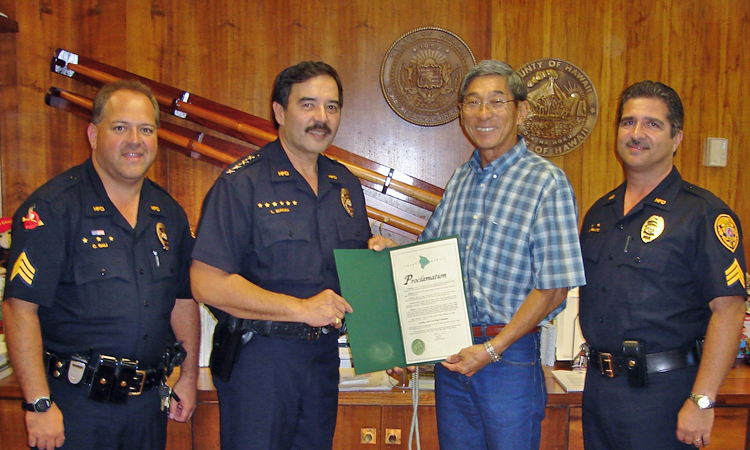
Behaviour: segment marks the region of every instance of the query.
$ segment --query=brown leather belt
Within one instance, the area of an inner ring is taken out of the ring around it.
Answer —
[[[476,326],[472,326],[473,336],[479,338],[486,336],[491,337],[497,336],[506,325],[494,325]],[[527,334],[539,333],[539,327],[536,327]],[[484,335],[482,331],[484,327]]]

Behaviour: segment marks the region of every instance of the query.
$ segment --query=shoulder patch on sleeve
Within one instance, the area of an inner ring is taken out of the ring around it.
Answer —
[[[230,175],[247,166],[259,160],[262,156],[260,152],[256,152],[249,155],[242,159],[236,163],[224,173]]]
[[[734,253],[739,244],[739,235],[737,226],[733,218],[727,214],[720,214],[716,219],[714,223],[714,230],[718,239],[723,246]]]

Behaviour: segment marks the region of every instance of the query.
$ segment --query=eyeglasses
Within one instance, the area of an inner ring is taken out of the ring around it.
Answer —
[[[495,99],[487,101],[469,101],[462,103],[463,112],[472,113],[480,112],[479,111],[484,104],[489,112],[494,112],[499,111],[504,108],[506,104],[511,102],[515,102],[514,98],[510,100],[498,99]]]

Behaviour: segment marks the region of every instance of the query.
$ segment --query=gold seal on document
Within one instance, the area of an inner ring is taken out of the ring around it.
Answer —
[[[656,239],[661,235],[664,230],[665,226],[665,222],[663,217],[655,215],[653,215],[647,219],[642,226],[641,231],[641,238],[644,243],[649,243]]]
[[[716,219],[714,225],[714,229],[717,237],[723,246],[734,253],[738,246],[739,242],[739,237],[737,231],[737,226],[732,217],[727,214],[721,214]]]
[[[592,81],[580,68],[564,60],[552,58],[542,58],[526,64],[518,70],[529,91],[528,98],[530,109],[529,115],[519,129],[526,141],[529,149],[544,157],[555,157],[568,153],[583,143],[590,134],[597,120],[599,110],[598,97]]]
[[[458,117],[458,95],[461,84],[465,75],[476,63],[474,56],[466,43],[453,33],[436,27],[425,27],[413,30],[403,35],[394,43],[386,54],[381,66],[381,87],[386,100],[395,113],[407,121],[422,126],[438,126],[449,122]]]

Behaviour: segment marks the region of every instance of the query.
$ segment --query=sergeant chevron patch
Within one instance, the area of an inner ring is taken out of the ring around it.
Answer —
[[[733,262],[730,266],[725,272],[727,282],[727,286],[731,286],[739,281],[743,287],[746,287],[745,278],[744,274],[736,258]]]
[[[12,281],[16,276],[20,276],[22,281],[29,286],[31,286],[33,282],[35,275],[36,269],[34,265],[29,260],[27,255],[24,250],[19,256],[12,269],[10,280]]]

